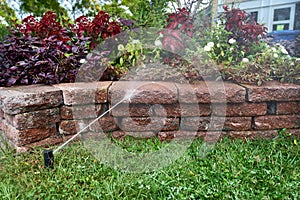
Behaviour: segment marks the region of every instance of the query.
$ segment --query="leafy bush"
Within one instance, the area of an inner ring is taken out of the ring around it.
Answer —
[[[16,24],[9,38],[0,43],[0,86],[7,86],[25,84],[35,84],[40,83],[47,84],[51,84],[63,82],[74,82],[76,77],[77,72],[82,63],[80,61],[85,58],[88,52],[95,46],[99,39],[104,39],[120,32],[121,28],[117,25],[115,21],[111,21],[108,15],[103,12],[99,13],[91,23],[87,18],[83,17],[78,18],[75,25],[69,24],[68,28],[61,25],[56,19],[56,14],[52,12],[48,12],[39,20],[32,16],[25,18],[21,24]]]
[[[179,8],[177,12],[169,14],[168,18],[167,19],[167,24],[166,28],[162,31],[160,32],[164,35],[163,36],[162,42],[164,49],[168,50],[173,53],[176,53],[185,48],[185,37],[188,36],[191,38],[193,35],[192,28],[193,30],[193,20],[190,16],[190,13],[184,8]]]
[[[267,32],[267,28],[262,25],[257,23],[252,17],[251,15],[247,14],[245,10],[242,10],[238,8],[232,8],[231,10],[226,6],[225,6],[223,7],[225,11],[220,17],[221,22],[226,24],[225,25],[225,30],[226,30],[232,33],[229,36],[237,41],[239,47],[246,52],[248,52],[250,47],[249,46],[254,43],[258,43],[260,38],[265,37],[265,36]]]
[[[121,28],[119,24],[115,21],[112,21],[110,16],[105,12],[104,11],[100,11],[91,22],[87,16],[82,16],[76,19],[73,28],[74,33],[75,33],[80,36],[84,35],[90,37],[91,39],[91,49],[94,49],[97,44],[102,41],[109,37],[113,36],[120,33],[122,29]]]

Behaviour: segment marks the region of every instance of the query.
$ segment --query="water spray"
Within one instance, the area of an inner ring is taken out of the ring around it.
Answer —
[[[135,90],[128,90],[126,93],[124,98],[114,105],[109,109],[102,114],[91,122],[77,133],[74,135],[64,143],[58,147],[58,148],[53,151],[51,149],[49,150],[44,150],[43,154],[44,158],[44,166],[48,168],[54,168],[54,154],[55,154],[63,148],[69,143],[91,126],[93,124],[119,105],[123,102],[127,100],[131,101],[130,100],[130,99]]]

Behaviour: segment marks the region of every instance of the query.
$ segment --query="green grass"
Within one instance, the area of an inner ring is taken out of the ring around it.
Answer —
[[[127,173],[113,169],[97,161],[81,143],[76,143],[68,146],[55,155],[55,169],[44,168],[43,161],[42,149],[38,148],[29,153],[17,154],[10,150],[2,151],[0,155],[0,199],[300,199],[300,149],[295,138],[282,135],[275,140],[254,140],[248,141],[224,139],[216,144],[212,150],[202,159],[199,150],[203,143],[200,139],[195,140],[183,156],[167,167],[146,173]],[[130,151],[138,153],[144,149],[148,151],[152,149],[156,150],[165,147],[168,143],[161,143],[157,140],[137,141],[130,139],[126,139],[122,142],[118,141],[117,144]]]

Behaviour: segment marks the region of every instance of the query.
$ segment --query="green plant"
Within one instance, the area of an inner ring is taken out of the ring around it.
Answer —
[[[204,47],[204,51],[206,51],[211,59],[213,59],[217,64],[221,64],[225,67],[239,63],[241,61],[245,54],[245,52],[240,50],[239,46],[235,38],[230,38],[231,32],[228,32],[223,26],[217,25],[212,27],[210,31],[210,36],[209,41]]]
[[[241,82],[255,83],[259,85],[263,84],[264,81],[275,80],[283,82],[288,82],[299,83],[300,77],[300,72],[299,59],[290,56],[287,51],[282,45],[278,44],[274,46],[269,46],[263,39],[266,29],[262,25],[255,23],[245,11],[238,9],[234,9],[230,10],[225,6],[225,12],[220,16],[220,20],[209,29],[206,33],[204,42],[202,42],[203,48],[211,59],[216,62],[224,80],[229,80]]]

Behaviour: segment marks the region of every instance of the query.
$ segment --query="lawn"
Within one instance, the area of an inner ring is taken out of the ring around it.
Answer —
[[[226,137],[216,144],[213,148],[205,157],[201,157],[199,150],[203,143],[200,139],[196,139],[181,158],[177,160],[170,165],[152,172],[144,173],[127,173],[113,169],[94,158],[80,142],[74,143],[55,154],[55,169],[43,168],[43,149],[38,148],[29,153],[17,154],[10,150],[1,151],[0,158],[0,193],[1,199],[300,199],[300,156],[299,139],[289,136],[285,133],[281,133],[277,139],[269,140],[232,140]],[[126,149],[137,153],[139,151],[163,148],[166,144],[156,140],[138,141],[128,138],[123,141],[117,141],[116,143]]]

